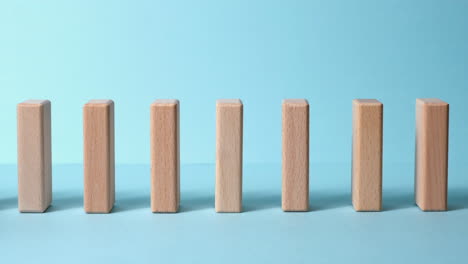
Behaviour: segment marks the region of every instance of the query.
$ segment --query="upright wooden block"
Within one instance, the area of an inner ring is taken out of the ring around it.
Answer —
[[[151,207],[153,212],[161,212],[171,213],[178,212],[180,200],[180,170],[179,147],[179,100],[156,100],[151,106],[151,137]]]
[[[383,128],[383,105],[379,101],[371,99],[358,99],[353,101],[353,113],[352,176],[352,200],[355,211],[378,211],[382,210],[382,150]]]
[[[285,211],[309,211],[309,105],[306,99],[285,99],[282,105],[282,145],[283,149],[282,154],[282,209]]]
[[[216,212],[242,212],[242,171],[243,127],[243,105],[241,101],[237,99],[225,99],[217,101],[216,108],[216,182],[215,205]]]
[[[91,100],[83,107],[84,137],[84,210],[88,213],[108,213],[112,210],[115,200],[115,183],[114,142],[114,103],[110,100]]]
[[[20,212],[44,212],[50,206],[52,198],[52,177],[51,154],[51,103],[47,100],[28,100],[17,105],[18,161],[18,206]]]
[[[443,211],[447,210],[447,192],[448,170],[448,142],[449,120],[449,105],[445,102],[438,99],[416,99],[416,153],[415,176],[415,196],[416,204],[424,211]]]

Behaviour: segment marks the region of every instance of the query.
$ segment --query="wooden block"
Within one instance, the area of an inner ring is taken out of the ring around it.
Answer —
[[[242,212],[242,153],[243,145],[243,105],[240,99],[224,99],[217,101],[216,108],[216,183],[215,206],[216,212]]]
[[[285,211],[309,211],[309,105],[306,99],[285,99],[282,105],[282,145],[283,149],[282,154],[282,209]]]
[[[115,200],[115,177],[114,173],[115,169],[114,156],[114,104],[112,100],[91,100],[83,107],[84,137],[84,210],[88,213],[108,213],[112,210]]]
[[[50,206],[52,199],[52,177],[51,154],[51,103],[47,100],[28,100],[17,105],[18,161],[18,206],[20,212],[44,212]]]
[[[180,200],[180,174],[179,141],[179,100],[156,100],[151,106],[151,133],[151,208],[153,212],[160,212],[173,213],[178,211]]]
[[[416,142],[415,187],[415,196],[416,204],[424,211],[443,211],[447,210],[447,192],[448,170],[448,142],[449,120],[449,104],[438,99],[416,99]]]
[[[383,128],[383,104],[376,100],[370,99],[358,99],[353,101],[353,113],[352,176],[352,203],[356,211],[382,211],[382,150]]]

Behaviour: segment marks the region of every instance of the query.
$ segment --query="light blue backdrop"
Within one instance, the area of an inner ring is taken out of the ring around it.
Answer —
[[[116,163],[149,163],[149,105],[155,98],[177,98],[181,100],[181,163],[213,163],[215,147],[215,100],[219,98],[241,98],[245,105],[245,163],[279,162],[281,157],[281,99],[286,98],[307,98],[311,105],[311,161],[316,162],[350,162],[351,100],[355,98],[377,98],[385,104],[384,136],[385,162],[412,162],[414,154],[414,106],[416,97],[438,97],[451,103],[450,157],[452,164],[468,162],[468,115],[468,73],[468,1],[214,1],[47,1],[1,1],[0,6],[0,87],[1,91],[0,120],[2,124],[0,142],[0,163],[16,163],[16,123],[15,104],[29,98],[44,98],[52,100],[53,130],[53,163],[80,163],[82,159],[82,105],[91,98],[111,98],[116,102]]]

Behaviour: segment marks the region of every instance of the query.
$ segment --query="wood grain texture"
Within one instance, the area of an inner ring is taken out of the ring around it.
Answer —
[[[306,99],[285,99],[282,105],[282,196],[282,207],[283,211],[309,211],[309,105]]]
[[[88,213],[108,213],[112,210],[115,200],[115,182],[114,139],[114,103],[110,100],[91,100],[83,107],[84,137],[84,210]]]
[[[237,99],[224,99],[217,101],[216,108],[216,180],[215,203],[215,208],[216,212],[242,212],[242,172],[243,128],[243,105],[241,101]]]
[[[151,151],[151,208],[153,212],[170,213],[178,212],[180,200],[180,174],[179,141],[179,100],[156,100],[151,106],[151,117],[150,131]]]
[[[445,102],[438,99],[416,99],[416,135],[415,196],[416,204],[424,211],[447,211],[447,193],[448,171],[448,142],[449,120],[449,105]]]
[[[352,203],[356,211],[382,211],[382,151],[383,129],[383,104],[376,100],[370,99],[358,99],[353,101],[353,118],[352,181]]]
[[[45,212],[50,205],[52,200],[52,181],[51,146],[51,103],[47,100],[28,100],[17,105],[17,130],[18,136],[17,140],[18,148],[18,206],[20,212]]]

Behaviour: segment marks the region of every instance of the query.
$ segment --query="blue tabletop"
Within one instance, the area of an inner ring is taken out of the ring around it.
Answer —
[[[407,262],[442,263],[460,263],[468,259],[466,248],[468,240],[468,185],[463,181],[463,168],[452,169],[449,178],[449,212],[422,212],[413,203],[413,168],[411,164],[394,164],[386,166],[384,170],[383,212],[359,213],[353,210],[350,201],[350,164],[311,164],[310,181],[310,213],[286,213],[281,211],[281,166],[277,164],[245,165],[244,172],[244,212],[239,214],[219,214],[214,212],[214,165],[184,165],[181,169],[181,211],[175,214],[153,214],[150,209],[149,190],[149,165],[117,165],[116,170],[116,206],[111,214],[85,214],[82,205],[82,167],[78,165],[56,165],[53,172],[53,204],[45,214],[19,213],[17,209],[16,168],[13,164],[0,166],[2,181],[0,188],[0,238],[2,258],[5,263],[100,263],[104,262],[127,263],[234,263],[254,262],[277,263],[403,263]]]

